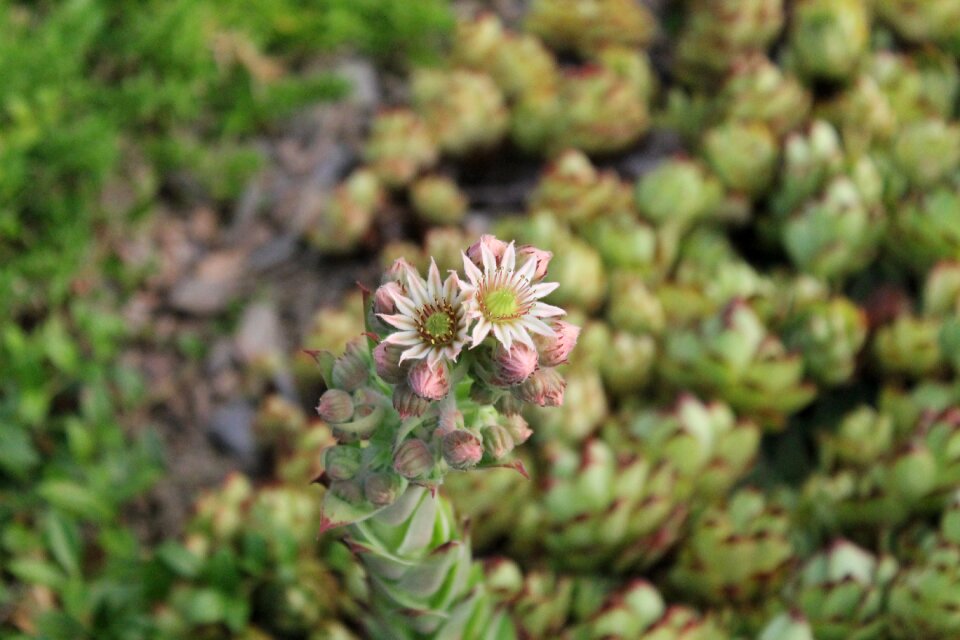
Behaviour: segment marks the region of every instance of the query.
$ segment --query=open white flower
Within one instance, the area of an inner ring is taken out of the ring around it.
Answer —
[[[486,245],[480,245],[483,272],[463,253],[464,268],[469,282],[460,281],[460,288],[465,297],[464,302],[468,320],[477,319],[472,331],[472,348],[477,346],[492,332],[497,340],[509,351],[515,341],[535,349],[530,332],[553,338],[555,331],[541,319],[559,316],[565,313],[562,309],[538,301],[559,287],[558,283],[534,282],[538,261],[536,256],[530,256],[520,268],[516,270],[516,254],[514,243],[510,242],[499,260]]]
[[[400,364],[406,360],[426,358],[429,365],[434,368],[443,360],[455,361],[467,340],[468,322],[462,300],[463,295],[458,289],[458,277],[453,273],[442,282],[436,263],[432,259],[426,282],[406,261],[399,261],[405,285],[405,294],[392,288],[389,292],[395,303],[398,314],[378,314],[380,318],[399,330],[386,337],[384,341],[406,347],[400,356]]]

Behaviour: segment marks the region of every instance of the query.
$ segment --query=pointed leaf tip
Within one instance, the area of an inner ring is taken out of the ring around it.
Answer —
[[[335,358],[331,351],[324,350],[302,349],[301,351],[314,359],[320,368],[322,377],[328,389],[332,387],[332,371]]]
[[[384,508],[365,501],[358,503],[351,503],[336,495],[335,491],[329,490],[325,492],[321,514],[320,534],[334,528],[351,524],[365,520]]]
[[[496,465],[501,467],[514,470],[521,474],[525,479],[529,480],[530,478],[525,466],[521,460],[516,460],[500,465]]]
[[[436,556],[444,554],[453,549],[460,547],[463,544],[458,540],[449,540],[432,550],[430,553],[431,556]]]
[[[367,545],[361,544],[351,539],[347,538],[345,542],[348,548],[353,554],[358,555],[367,554],[371,552],[371,548]]]
[[[334,522],[325,516],[321,515],[321,520],[319,529],[318,533],[318,537],[327,531],[338,527],[343,526],[348,523],[338,522]]]

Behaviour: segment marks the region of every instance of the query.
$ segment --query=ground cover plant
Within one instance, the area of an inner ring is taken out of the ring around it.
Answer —
[[[960,1],[740,0],[731,1],[533,0],[526,2],[295,3],[276,0],[229,12],[201,3],[3,5],[2,86],[0,213],[3,301],[12,312],[0,327],[3,445],[0,449],[0,626],[15,637],[403,638],[892,639],[958,637],[960,456]],[[174,532],[134,533],[151,515],[136,507],[176,464],[163,450],[186,432],[133,428],[153,396],[157,354],[220,405],[208,431],[236,452],[196,501],[191,517]],[[217,273],[245,241],[257,247],[248,260],[272,264],[224,304],[190,304],[154,284],[180,249],[158,235],[155,266],[110,242],[154,218],[209,239],[197,274]],[[315,130],[291,139],[282,128],[297,106],[345,90],[316,57],[347,38],[380,61],[373,100],[323,112],[335,144]],[[564,309],[564,324],[507,328],[492,321],[515,317],[510,295],[487,298],[483,283],[538,288],[525,309]],[[155,298],[149,332],[131,332],[124,301]],[[218,212],[211,232],[194,209],[179,218],[156,212],[157,201],[186,209],[201,201]],[[247,442],[218,419],[246,414]],[[154,343],[146,357],[131,357],[136,341]],[[557,343],[523,340],[535,328]]]
[[[163,557],[183,559],[174,551],[149,552],[121,516],[125,504],[145,492],[163,473],[163,452],[148,425],[139,425],[130,436],[122,427],[146,396],[143,377],[120,356],[133,336],[119,309],[145,274],[120,268],[111,253],[113,237],[134,233],[134,223],[154,215],[157,203],[204,197],[217,204],[233,200],[262,160],[253,143],[273,125],[305,104],[346,95],[348,82],[311,61],[348,43],[374,56],[397,45],[406,52],[395,64],[427,55],[435,38],[450,22],[442,4],[364,3],[257,2],[225,11],[211,2],[138,3],[79,1],[60,3],[0,2],[0,264],[0,485],[0,625],[3,637],[156,637],[153,602],[165,598],[166,589],[143,573]],[[190,601],[199,620],[224,617],[222,602],[208,598]],[[233,628],[246,628],[249,608],[246,593],[227,608]],[[208,580],[222,587],[221,574]]]

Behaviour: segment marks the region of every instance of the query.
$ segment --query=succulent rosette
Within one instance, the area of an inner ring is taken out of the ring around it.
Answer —
[[[765,594],[780,588],[794,560],[794,547],[790,535],[791,524],[788,513],[782,505],[768,501],[761,492],[751,489],[742,489],[733,495],[725,505],[715,504],[703,511],[693,523],[691,532],[680,549],[678,560],[672,571],[671,579],[681,592],[708,602],[742,604],[758,601]]]
[[[900,640],[919,638],[934,640],[945,640],[958,637],[960,633],[960,530],[960,503],[955,493],[950,503],[942,515],[939,533],[922,540],[922,555],[910,566],[904,568],[896,577],[891,585],[887,603],[888,616],[890,624],[890,637]]]
[[[897,562],[890,556],[879,558],[842,538],[811,558],[798,573],[794,583],[789,587],[794,603],[807,617],[817,637],[826,640],[869,640],[885,637],[885,621],[883,615],[885,592],[897,570]]]

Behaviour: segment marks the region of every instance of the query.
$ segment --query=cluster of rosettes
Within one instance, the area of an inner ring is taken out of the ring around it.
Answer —
[[[394,502],[410,483],[436,487],[448,470],[505,465],[504,458],[532,434],[520,411],[524,405],[555,406],[562,404],[565,382],[555,368],[566,361],[578,338],[580,328],[559,319],[565,311],[540,301],[559,285],[543,282],[552,254],[529,246],[518,247],[487,234],[462,254],[464,274],[451,271],[444,279],[433,261],[425,279],[406,261],[397,259],[368,303],[368,333],[350,343],[343,355],[316,354],[328,386],[317,407],[319,415],[331,425],[339,443],[324,453],[325,478],[330,485],[325,510],[325,527],[357,521]]]

